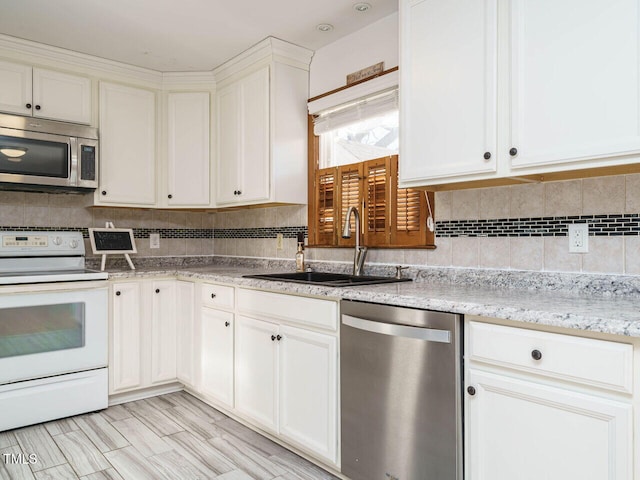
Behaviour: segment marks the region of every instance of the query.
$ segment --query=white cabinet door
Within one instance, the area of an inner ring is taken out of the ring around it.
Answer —
[[[195,303],[195,290],[193,282],[181,281],[176,281],[176,302],[175,307],[176,329],[176,342],[177,356],[176,373],[177,379],[186,385],[191,387],[195,386],[195,367],[194,362],[198,355],[194,339],[195,331],[195,317],[194,313]]]
[[[235,404],[238,412],[249,417],[267,429],[277,432],[277,398],[277,344],[278,326],[271,323],[242,316],[238,316],[236,320],[235,343]]]
[[[31,115],[32,107],[32,69],[30,66],[0,61],[0,111],[22,115]]]
[[[207,308],[201,308],[201,378],[200,387],[203,394],[210,396],[228,406],[233,408],[233,360],[234,356],[233,347],[234,340],[233,333],[233,313]]]
[[[154,205],[156,200],[156,107],[155,92],[120,85],[100,82],[100,141],[101,157],[100,186],[96,192],[96,202],[100,204],[133,205]]]
[[[169,93],[168,98],[168,137],[167,168],[167,206],[208,206],[210,202],[210,123],[209,94],[205,92],[195,92],[191,93]]]
[[[143,386],[143,353],[141,347],[141,343],[143,331],[143,322],[141,306],[141,284],[137,282],[114,283],[111,302],[110,355],[109,363],[110,385],[109,392],[114,393]]]
[[[270,192],[270,94],[269,67],[266,66],[221,89],[216,95],[217,192],[217,203],[230,204],[267,200]]]
[[[43,118],[86,124],[91,124],[91,79],[42,69],[33,68],[33,116]]]
[[[486,177],[495,174],[498,154],[496,150],[497,86],[497,23],[496,0],[400,0],[401,54],[400,62],[401,116],[400,144],[401,148],[399,172],[401,184],[407,186],[432,183],[443,183],[443,179],[464,176]]]
[[[512,34],[511,65],[511,143],[507,148],[517,148],[517,154],[512,157],[512,166],[518,174],[519,169],[536,166],[549,166],[597,157],[636,154],[640,151],[640,59],[638,52],[640,41],[639,1],[635,0],[571,0],[559,2],[551,0],[511,0],[511,30]]]
[[[280,413],[279,420],[280,434],[296,443],[308,448],[332,463],[336,463],[337,441],[337,341],[335,337],[286,326],[280,326],[281,339],[279,343],[279,379],[280,383],[279,408]]]
[[[471,480],[537,480],[541,478],[552,480],[580,479],[585,480],[632,480],[632,406],[624,403],[526,381],[470,369],[466,384],[475,388],[475,395],[466,395],[466,446],[467,452],[466,479]]]
[[[270,160],[269,79],[269,67],[267,66],[251,74],[241,81],[241,147],[240,180],[238,200],[242,202],[265,200],[269,199],[270,171]]]
[[[215,110],[216,114],[216,150],[217,180],[216,197],[217,203],[232,203],[238,201],[237,192],[239,188],[239,172],[241,129],[240,120],[239,85],[235,83],[221,89],[216,94]]]
[[[155,281],[146,284],[152,289],[151,330],[151,384],[164,383],[170,381],[175,381],[177,376],[176,369],[177,358],[176,353],[176,308],[175,281],[171,280]]]

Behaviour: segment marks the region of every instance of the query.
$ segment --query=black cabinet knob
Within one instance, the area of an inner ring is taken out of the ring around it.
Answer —
[[[158,293],[160,293],[160,289],[155,289],[155,291],[156,295]]]
[[[27,109],[31,109],[32,108],[32,104],[30,103],[28,103],[25,105]]]
[[[470,386],[466,388],[469,395],[474,396],[476,393],[476,389],[474,388],[476,387]]]
[[[236,190],[232,193],[235,195],[239,194],[238,193],[238,191]]]
[[[538,350],[536,349],[531,352],[531,355],[534,360],[541,360],[542,356],[542,353]]]
[[[216,294],[214,293],[212,293],[211,296],[212,299],[216,298]]]
[[[35,108],[37,110],[41,110],[41,106],[40,105],[36,105]]]
[[[276,339],[279,341],[283,338],[281,337],[283,336],[277,335]]]
[[[484,158],[485,160],[489,160],[491,157],[491,153],[489,152],[485,152],[484,154]]]
[[[516,156],[518,152],[519,151],[515,148],[512,148],[509,150],[509,154],[512,156]]]
[[[117,291],[115,292],[116,296],[120,296],[121,294],[121,292],[119,291]]]
[[[242,193],[239,189],[238,191],[238,195],[241,195]]]
[[[107,193],[104,189],[101,193],[103,196],[107,194]]]
[[[276,336],[275,335],[271,335],[271,340],[274,341],[276,340]]]
[[[172,199],[172,195],[170,193],[168,196],[169,199]]]
[[[225,322],[225,327],[226,327],[230,326],[230,322],[226,321]]]

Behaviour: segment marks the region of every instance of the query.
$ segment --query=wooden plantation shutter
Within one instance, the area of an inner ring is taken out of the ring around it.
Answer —
[[[364,241],[367,246],[374,246],[389,245],[390,233],[389,214],[391,207],[391,186],[389,181],[390,161],[391,157],[385,157],[364,162],[364,180],[365,204]]]
[[[401,246],[408,246],[433,244],[434,234],[426,228],[428,211],[425,192],[417,189],[398,189],[398,157],[394,156],[391,163],[390,179],[394,195],[392,195],[391,236],[391,244]],[[432,206],[434,205],[434,197],[432,192],[427,192]]]
[[[315,241],[317,245],[335,245],[336,241],[336,233],[337,195],[336,190],[337,168],[333,167],[317,171],[315,190],[315,204],[316,208],[315,233],[316,237]]]
[[[340,205],[339,212],[340,210],[339,222],[337,226],[338,245],[355,245],[355,215],[350,218],[352,235],[350,239],[346,239],[342,238],[342,230],[345,220],[347,211],[350,206],[356,207],[361,217],[361,223],[363,219],[362,199],[363,197],[362,192],[361,181],[363,177],[363,167],[362,163],[357,163],[338,167],[338,174],[339,184],[338,182]]]

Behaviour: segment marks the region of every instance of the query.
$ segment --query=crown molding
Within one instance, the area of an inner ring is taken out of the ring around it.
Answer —
[[[274,37],[268,37],[213,70],[214,77],[216,82],[220,82],[264,60],[271,61],[275,61],[308,71],[311,61],[314,52],[305,48],[279,39]]]
[[[215,78],[212,71],[207,71],[205,72],[166,72],[162,74],[162,84],[163,90],[189,89],[198,88],[209,90],[215,90]]]
[[[157,71],[122,63],[61,48],[0,34],[0,55],[31,63],[50,65],[59,69],[62,65],[76,71],[80,67],[95,75],[109,78],[118,77],[123,77],[129,80],[142,81],[158,88],[162,85],[162,73]]]

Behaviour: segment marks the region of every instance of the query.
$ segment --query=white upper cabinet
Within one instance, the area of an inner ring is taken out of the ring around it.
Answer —
[[[151,91],[115,84],[100,82],[100,147],[101,151],[100,184],[95,197],[96,204],[105,205],[144,205],[153,206],[156,201],[156,94]]]
[[[312,52],[297,46],[270,37],[215,70],[217,91],[215,98],[215,149],[216,203],[225,206],[267,203],[307,203],[307,126],[308,72]]]
[[[186,93],[169,93],[167,99],[167,125],[168,129],[167,144],[167,161],[165,190],[165,204],[170,207],[201,207],[210,205],[210,101],[208,92],[190,92]]]
[[[400,56],[402,130],[401,134],[400,177],[402,186],[434,186],[465,182],[467,186],[482,186],[478,181],[499,179],[512,183],[527,175],[532,179],[554,179],[549,174],[573,170],[572,176],[580,176],[578,170],[604,168],[638,162],[640,150],[640,27],[640,0],[572,0],[560,2],[549,0],[481,0],[400,0],[401,51]]]
[[[640,153],[640,56],[638,52],[640,44],[639,0],[571,0],[559,2],[551,0],[511,0],[512,47],[511,52],[511,142],[509,147],[518,150],[512,161],[514,172],[538,166],[534,171],[546,171],[548,166],[565,169],[565,164],[598,158]]]
[[[8,62],[0,62],[0,110],[5,112],[56,120],[87,124],[91,124],[91,80],[87,78]]]
[[[400,181],[404,183],[420,183],[421,179],[443,179],[471,174],[481,177],[483,173],[496,174],[496,57],[497,23],[496,0],[406,0],[401,2],[401,62],[400,75],[401,101],[401,131]]]
[[[217,203],[231,203],[268,200],[270,183],[270,160],[269,143],[270,133],[269,110],[269,65],[228,86],[219,93],[216,114],[216,123],[218,143]]]

